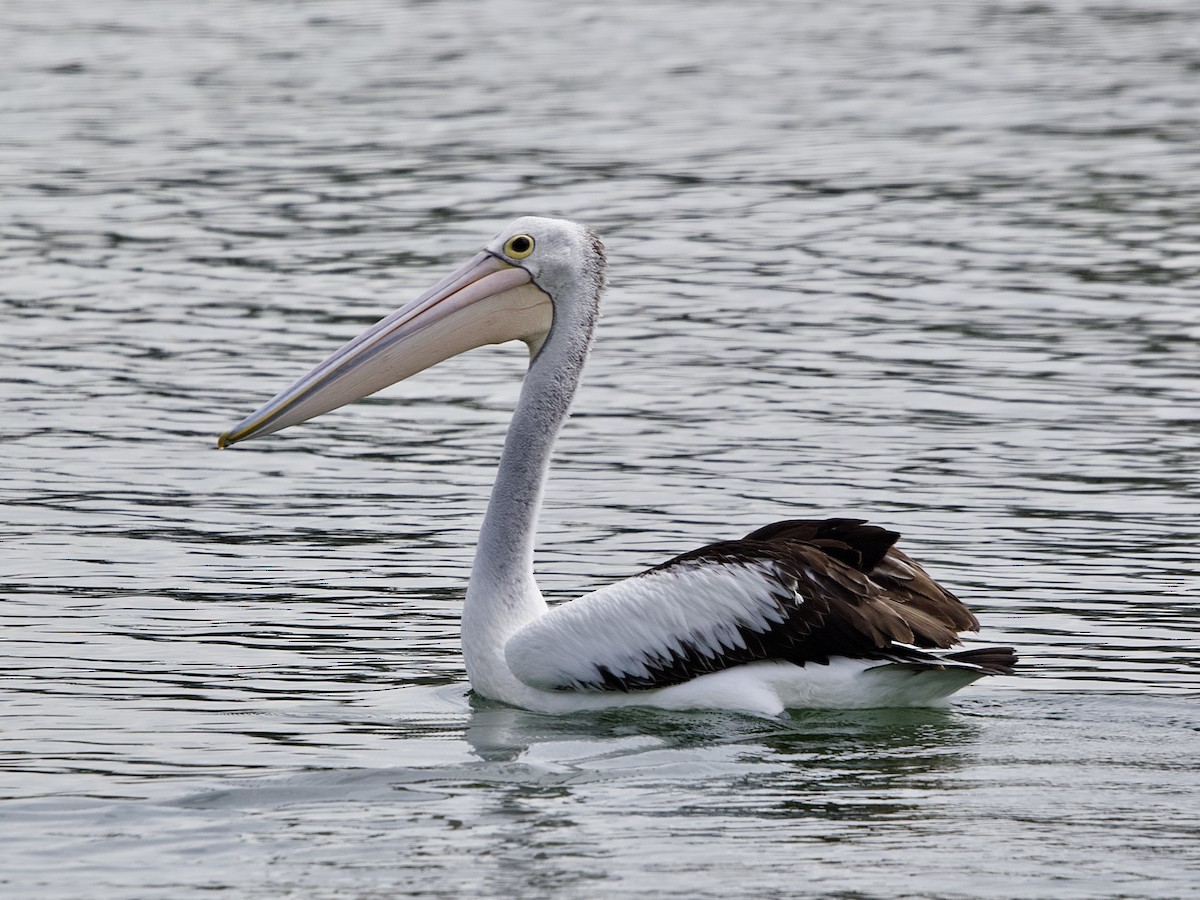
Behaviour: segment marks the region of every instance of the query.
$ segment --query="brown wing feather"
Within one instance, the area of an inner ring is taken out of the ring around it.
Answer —
[[[957,643],[960,631],[978,631],[979,622],[956,596],[936,583],[921,566],[894,546],[900,535],[896,532],[867,524],[865,520],[836,518],[823,520],[790,520],[774,523],[752,532],[743,540],[765,542],[786,547],[791,544],[807,544],[816,547],[833,559],[855,568],[882,590],[874,593],[869,606],[885,605],[905,623],[893,633],[902,635],[911,630],[911,637],[891,637],[896,641],[926,648],[945,648]]]

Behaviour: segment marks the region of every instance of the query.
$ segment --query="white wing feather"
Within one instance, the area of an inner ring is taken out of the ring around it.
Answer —
[[[786,619],[783,602],[798,603],[795,580],[767,561],[754,560],[741,563],[690,562],[652,571],[603,588],[552,610],[514,633],[505,646],[506,662],[518,679],[532,687],[547,690],[599,688],[605,682],[605,672],[618,676],[648,677],[655,663],[667,664],[691,650],[716,660],[727,650],[745,647],[738,629],[765,633]]]

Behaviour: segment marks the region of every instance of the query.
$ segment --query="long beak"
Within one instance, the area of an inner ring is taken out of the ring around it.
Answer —
[[[529,273],[483,251],[458,270],[412,302],[389,315],[338,350],[287,389],[217,439],[220,448],[251,438],[262,436],[302,422],[376,392],[448,358],[484,344],[524,339],[535,354],[549,330],[553,316],[550,297],[534,284]]]

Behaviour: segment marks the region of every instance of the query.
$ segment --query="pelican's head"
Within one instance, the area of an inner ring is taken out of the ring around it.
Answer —
[[[589,340],[603,283],[604,257],[600,240],[585,227],[567,220],[525,217],[515,220],[463,266],[416,299],[376,323],[218,439],[218,447],[279,431],[374,393],[446,359],[485,344],[521,340],[529,346],[531,358],[537,355],[555,326],[580,334],[585,345]]]

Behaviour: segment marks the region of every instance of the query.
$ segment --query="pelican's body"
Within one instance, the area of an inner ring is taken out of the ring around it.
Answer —
[[[589,349],[603,287],[604,257],[599,238],[580,225],[563,220],[524,218],[513,223],[466,265],[416,300],[380,321],[221,438],[220,446],[282,429],[379,390],[457,353],[488,343],[522,339],[530,348],[531,361],[506,439],[469,583],[462,621],[463,652],[470,681],[479,694],[536,711],[553,712],[635,705],[675,709],[722,708],[776,716],[788,708],[931,705],[985,674],[1010,672],[1015,659],[1010,648],[987,648],[938,656],[927,651],[955,644],[959,631],[978,627],[970,612],[892,544],[899,535],[855,520],[787,521],[767,526],[738,541],[714,544],[565,604],[548,608],[533,576],[533,551],[537,517],[554,441],[565,420]]]

